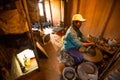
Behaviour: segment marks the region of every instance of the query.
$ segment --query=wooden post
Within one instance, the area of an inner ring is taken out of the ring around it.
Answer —
[[[50,9],[51,21],[53,27],[53,20],[52,11],[51,4],[50,0],[48,0],[49,2]]]
[[[28,24],[29,29],[31,38],[33,43],[34,48],[33,52],[34,51],[37,62],[38,66],[38,69],[40,69],[39,62],[38,54],[37,53],[36,44],[33,37],[32,28],[31,30],[32,26],[31,28],[31,23],[28,10],[27,5],[27,0],[22,0],[23,6],[25,13]]]
[[[47,20],[46,17],[45,6],[45,1],[43,0],[42,4],[43,2],[43,9],[45,21]]]

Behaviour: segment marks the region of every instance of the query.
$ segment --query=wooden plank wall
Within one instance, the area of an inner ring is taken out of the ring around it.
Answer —
[[[52,14],[53,18],[52,16],[53,19],[53,23],[55,27],[56,25],[60,24],[60,0],[51,0],[50,3],[51,1],[51,6]]]
[[[78,13],[82,14],[85,19],[86,17],[86,22],[83,23],[83,28],[82,26],[81,30],[86,36],[89,34],[90,34],[97,37],[97,36],[101,35],[106,38],[116,39],[119,43],[120,41],[120,36],[119,38],[120,30],[120,22],[119,18],[120,10],[120,0],[69,0],[64,4],[66,5],[65,8],[65,26],[69,26],[71,23],[72,16],[76,13]]]
[[[113,9],[111,13],[111,17],[109,18],[108,23],[106,26],[107,26],[105,31],[104,34],[105,37],[114,38],[120,41],[120,22],[119,18],[120,10],[120,0],[115,0],[115,4]]]

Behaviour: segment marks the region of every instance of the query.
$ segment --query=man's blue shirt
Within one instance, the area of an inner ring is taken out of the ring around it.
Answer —
[[[72,26],[69,27],[66,33],[64,41],[64,48],[65,50],[74,49],[72,48],[78,49],[82,46],[83,46],[82,42],[80,41],[86,41],[86,39],[82,33],[81,33],[79,29],[76,28],[72,25]],[[78,31],[79,30],[79,33]],[[80,38],[80,39],[79,40],[79,38]]]

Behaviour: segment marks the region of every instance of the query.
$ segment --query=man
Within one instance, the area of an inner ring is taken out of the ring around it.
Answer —
[[[80,28],[83,22],[87,20],[85,19],[79,14],[75,14],[72,19],[72,24],[68,29],[65,35],[64,40],[64,48],[71,57],[73,57],[73,58],[75,62],[75,64],[79,64],[83,59],[83,57],[79,50],[82,46],[87,46],[95,44],[92,42],[88,42],[84,35],[82,33],[79,28]]]

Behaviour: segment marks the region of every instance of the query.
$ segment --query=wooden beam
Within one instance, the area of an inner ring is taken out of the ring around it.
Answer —
[[[30,33],[31,39],[33,43],[34,48],[33,52],[34,51],[37,62],[38,66],[38,69],[40,69],[39,63],[38,52],[37,54],[36,44],[34,40],[32,30],[30,18],[27,6],[27,0],[22,0],[22,4],[25,12],[27,23],[28,21],[28,25]]]
[[[48,0],[49,2],[50,11],[51,19],[52,27],[53,25],[53,20],[52,11],[51,4],[50,0]]]

